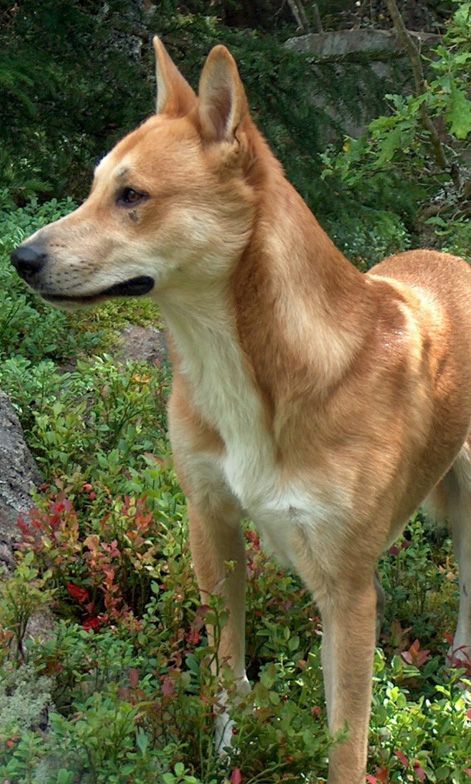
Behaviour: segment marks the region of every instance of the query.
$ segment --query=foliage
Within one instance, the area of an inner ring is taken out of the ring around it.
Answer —
[[[368,136],[355,140],[349,139],[344,148],[344,155],[335,160],[335,166],[345,180],[354,185],[367,173],[388,172],[398,179],[405,174],[410,177],[412,171],[423,179],[431,176],[442,177],[447,173],[438,169],[430,150],[429,134],[422,124],[421,107],[425,105],[430,116],[435,119],[444,120],[448,137],[447,152],[455,162],[460,152],[459,142],[466,140],[471,132],[471,102],[469,98],[471,53],[469,49],[471,41],[471,2],[461,2],[450,22],[443,42],[433,52],[429,63],[431,75],[426,91],[420,95],[387,95],[392,113],[377,118],[370,123]]]
[[[153,108],[154,80],[150,41],[152,32],[159,32],[189,82],[196,88],[204,59],[212,46],[224,40],[237,58],[256,120],[286,168],[289,177],[321,218],[334,216],[345,209],[341,192],[333,203],[330,188],[319,179],[321,153],[326,135],[339,135],[345,118],[360,119],[361,109],[356,96],[360,89],[380,111],[384,106],[384,80],[371,71],[366,85],[359,64],[350,64],[339,79],[335,63],[319,67],[306,56],[294,53],[281,46],[289,30],[282,24],[283,36],[268,34],[266,27],[276,27],[283,16],[283,3],[271,17],[265,12],[272,4],[270,0],[244,4],[242,16],[240,5],[231,2],[178,4],[173,2],[161,3],[150,17],[142,4],[114,0],[98,8],[79,0],[46,0],[39,9],[34,0],[24,0],[1,13],[6,21],[0,34],[0,70],[9,86],[0,114],[5,139],[0,156],[0,184],[7,188],[17,203],[24,203],[30,194],[83,197],[89,188],[94,162],[113,146],[118,137],[140,123]],[[250,22],[250,18],[266,21],[249,29],[239,26],[242,19]],[[337,121],[321,108],[326,102],[336,106]],[[356,200],[351,200],[349,208],[357,212]]]
[[[437,211],[437,215],[426,220],[426,224],[432,227],[439,244],[444,251],[463,257],[471,261],[471,222],[467,216],[458,209],[456,210],[455,215],[451,214],[451,205],[445,201]]]
[[[347,211],[341,220],[328,220],[326,228],[329,234],[336,244],[359,269],[364,270],[369,268],[387,256],[408,249],[411,244],[411,238],[404,221],[399,215],[390,211],[374,209],[364,204],[363,209],[351,213]]]
[[[434,244],[469,258],[469,226],[467,200],[465,143],[471,132],[470,70],[471,55],[469,51],[471,23],[471,3],[461,1],[450,21],[442,43],[432,52],[428,65],[429,78],[424,93],[417,95],[388,94],[390,113],[379,117],[370,123],[367,134],[357,139],[347,139],[340,154],[332,146],[322,154],[324,179],[343,182],[344,186],[368,205],[379,198],[382,205],[385,198],[408,223],[416,219],[417,202],[431,199],[438,204],[427,224],[438,228]],[[447,167],[438,166],[434,150],[434,142],[423,122],[423,108],[439,128],[447,159]],[[413,201],[409,205],[397,203],[397,197],[408,193]],[[365,201],[365,187],[369,192]]]
[[[14,574],[7,579],[0,581],[0,637],[2,641],[12,647],[18,661],[25,656],[24,641],[28,623],[35,612],[50,605],[53,593],[48,587],[50,574],[46,571],[39,572],[37,563],[35,563],[34,554],[31,550],[25,556],[19,564]]]
[[[204,622],[213,622],[219,635],[227,617],[217,596],[201,606],[191,567],[184,498],[175,478],[165,434],[169,371],[165,364],[119,363],[112,357],[117,333],[129,320],[155,324],[156,310],[144,303],[112,303],[96,312],[67,316],[39,303],[12,272],[7,254],[24,236],[73,208],[73,200],[27,201],[28,193],[83,193],[94,156],[107,149],[118,133],[134,125],[151,104],[150,64],[122,51],[123,39],[116,39],[116,23],[136,25],[141,17],[129,17],[131,4],[113,1],[100,10],[80,2],[35,4],[25,0],[2,12],[9,38],[0,55],[0,82],[7,96],[0,113],[6,132],[2,180],[12,186],[0,195],[0,386],[11,396],[46,481],[29,516],[21,520],[16,572],[0,585],[0,780],[32,784],[219,784],[314,784],[325,780],[329,748],[320,669],[321,620],[301,582],[266,558],[256,533],[246,525],[248,590],[247,665],[253,691],[231,709],[235,725],[233,747],[224,760],[216,754],[212,740],[214,713],[222,708],[215,668],[231,696],[236,686],[205,637]],[[178,3],[163,3],[155,24],[193,82],[210,45],[224,37],[241,64],[256,117],[303,195],[320,210],[335,239],[362,269],[392,251],[409,247],[418,202],[431,190],[427,179],[415,175],[427,154],[425,134],[417,130],[413,98],[397,105],[393,117],[408,121],[416,136],[405,151],[394,144],[394,120],[374,126],[369,141],[350,146],[336,160],[332,150],[322,158],[328,179],[319,183],[322,116],[314,123],[304,95],[307,89],[320,89],[316,70],[307,74],[305,60],[280,48],[272,37],[239,28],[251,4],[216,3],[210,8],[196,0],[182,13]],[[463,784],[471,779],[469,672],[444,666],[456,612],[456,578],[449,540],[438,541],[420,516],[381,562],[380,572],[389,602],[376,664],[368,784],[402,784],[424,781]],[[455,137],[461,136],[467,115],[453,108],[457,90],[467,89],[461,23],[462,3],[447,35],[446,50],[433,62],[429,111],[444,114]],[[444,246],[462,254],[469,245],[469,227],[456,200],[452,225],[439,211],[427,219]],[[51,604],[59,621],[47,639],[35,639],[28,630],[35,614]],[[452,156],[460,155],[460,138],[456,138]]]
[[[122,129],[136,125],[141,115],[136,114],[136,107],[148,105],[144,97],[150,91],[129,50],[121,56],[119,34],[113,30],[113,21],[120,27],[118,18],[122,16],[125,29],[133,23],[127,4],[122,0],[115,0],[110,4],[99,6],[74,0],[46,0],[39,5],[32,0],[24,0],[16,5],[1,9],[3,28],[0,66],[4,95],[0,111],[0,119],[5,132],[5,143],[1,153],[2,183],[11,188],[17,199],[31,192],[54,192],[63,195],[74,190],[96,156],[104,151],[104,139],[111,139],[118,126]],[[116,101],[117,84],[122,100]]]
[[[208,667],[215,654],[205,640],[202,623],[209,620],[220,627],[225,617],[215,596],[207,606],[200,607],[186,544],[184,517],[159,530],[148,530],[148,547],[155,547],[150,597],[130,624],[129,615],[120,612],[97,626],[87,624],[86,574],[79,586],[69,539],[62,534],[70,524],[71,507],[64,505],[53,512],[58,515],[56,552],[65,554],[61,568],[74,579],[73,590],[59,591],[61,612],[81,618],[82,626],[62,620],[49,641],[27,645],[28,668],[45,680],[40,692],[50,705],[47,734],[38,730],[37,688],[25,681],[21,692],[26,703],[21,726],[9,720],[1,732],[7,741],[0,749],[0,774],[22,781],[55,781],[59,774],[71,782],[150,781],[159,773],[163,781],[193,776],[197,784],[212,784],[238,770],[246,781],[300,782],[309,768],[323,778],[329,741],[326,734],[319,656],[320,622],[306,593],[293,576],[283,574],[262,552],[258,538],[250,528],[246,532],[248,561],[248,633],[249,667],[254,683],[252,692],[234,709],[237,730],[230,758],[223,762],[212,749],[212,715],[218,704],[218,687]],[[416,520],[408,547],[397,546],[386,558],[382,568],[384,583],[392,597],[386,629],[395,629],[396,638],[387,635],[383,641],[387,654],[377,653],[371,736],[370,781],[403,783],[421,781],[466,783],[470,750],[470,702],[461,686],[463,672],[448,673],[444,665],[444,648],[431,625],[424,626],[414,611],[427,613],[426,607],[433,597],[435,611],[442,609],[445,626],[449,623],[449,605],[439,603],[444,577],[439,571],[446,562],[424,537],[424,527]],[[409,626],[399,633],[390,616],[405,604]],[[40,548],[24,549],[41,561],[48,548],[45,539]],[[80,515],[81,540],[85,541],[88,516]],[[36,540],[49,537],[44,528],[36,530]],[[101,544],[107,540],[107,531],[98,536]],[[226,673],[226,689],[234,689]],[[420,633],[422,644],[412,640]]]

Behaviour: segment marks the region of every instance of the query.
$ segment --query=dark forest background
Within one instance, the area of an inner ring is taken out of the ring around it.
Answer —
[[[416,117],[389,137],[386,125],[382,131],[391,150],[387,168],[381,164],[373,177],[368,169],[378,149],[356,147],[352,163],[349,142],[345,142],[345,128],[360,123],[365,100],[374,116],[397,115],[397,105],[390,100],[390,93],[411,94],[413,66],[406,56],[388,56],[398,70],[391,82],[370,70],[366,81],[360,58],[350,63],[340,56],[320,65],[313,55],[297,53],[283,46],[288,38],[308,32],[347,30],[360,32],[393,28],[387,4],[378,0],[321,0],[317,4],[300,0],[221,0],[185,2],[138,0],[41,0],[0,0],[0,181],[4,203],[22,205],[35,195],[41,201],[69,196],[79,200],[86,195],[94,163],[126,132],[138,124],[153,110],[155,84],[151,37],[158,32],[190,82],[196,87],[203,60],[214,43],[225,42],[236,56],[255,117],[287,170],[287,174],[339,243],[355,257],[360,251],[352,237],[353,227],[361,223],[365,243],[376,225],[385,236],[378,246],[378,255],[403,242],[405,233],[413,239],[424,227],[417,223],[422,208],[453,180],[452,167],[459,157],[463,168],[463,139],[454,148],[449,166],[430,166],[427,134],[422,126],[406,168],[397,155],[415,130]],[[438,0],[425,2],[398,2],[407,29],[431,31],[446,37],[454,13],[470,4]],[[463,61],[458,77],[466,83],[469,78],[469,61]],[[443,143],[454,143],[441,117],[441,130]],[[358,176],[351,176],[352,167],[363,166]],[[430,64],[429,56],[422,58],[426,71]],[[459,192],[463,183],[454,177]]]

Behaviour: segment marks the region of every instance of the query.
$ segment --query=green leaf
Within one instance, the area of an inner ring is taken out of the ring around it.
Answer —
[[[57,777],[57,781],[56,779],[57,784],[71,784],[74,778],[73,774],[67,770],[62,768],[58,772]]]
[[[401,124],[386,133],[384,136],[379,145],[380,153],[376,162],[376,166],[380,168],[390,161],[398,149],[402,149],[405,145],[405,138],[404,129]]]
[[[447,114],[447,120],[449,121],[451,133],[459,139],[465,139],[471,131],[471,103],[463,89],[459,89],[454,84],[450,92],[450,97]]]
[[[145,732],[140,728],[136,736],[136,742],[139,749],[142,755],[145,756],[149,746],[149,739]]]

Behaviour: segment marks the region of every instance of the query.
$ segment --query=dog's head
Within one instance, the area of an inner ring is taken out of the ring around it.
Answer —
[[[198,98],[177,69],[159,39],[154,39],[157,64],[157,113],[122,140],[97,166],[90,195],[82,206],[69,215],[39,230],[13,252],[12,262],[25,281],[48,301],[61,307],[71,307],[99,301],[114,296],[164,295],[189,285],[196,289],[228,275],[249,240],[253,222],[256,187],[254,176],[254,146],[262,144],[250,118],[245,93],[233,58],[226,48],[218,46],[211,51],[202,71]]]

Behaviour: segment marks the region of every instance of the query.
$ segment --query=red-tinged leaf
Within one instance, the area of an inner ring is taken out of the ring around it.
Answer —
[[[256,551],[260,550],[260,540],[259,535],[254,531],[250,531],[250,530],[245,532],[246,539],[250,542],[253,547]]]
[[[466,714],[467,718],[471,720],[471,709],[466,712]]]
[[[189,645],[198,646],[201,640],[201,636],[199,632],[196,628],[191,628],[187,636],[187,641]]]
[[[23,517],[21,515],[17,520],[17,525],[23,535],[29,535],[30,533],[30,528]]]
[[[374,776],[370,774],[369,773],[366,777],[366,780],[367,784],[379,784],[378,779]]]
[[[378,784],[389,784],[389,772],[387,768],[382,767],[376,769],[376,775]]]
[[[165,675],[162,681],[162,692],[163,696],[168,698],[172,697],[175,693],[175,686],[171,676]]]
[[[414,771],[417,777],[421,782],[426,781],[427,776],[425,772],[421,766],[419,762],[415,762],[413,768],[414,766]]]
[[[430,658],[430,651],[428,650],[423,650],[419,653],[418,653],[416,661],[416,665],[419,667],[423,666]]]
[[[208,613],[211,609],[209,605],[205,604],[199,606],[196,612],[195,618],[196,620],[197,617],[200,629],[205,622],[206,617]]]
[[[116,538],[110,543],[102,543],[102,549],[109,554],[112,558],[117,557],[121,555]]]
[[[88,618],[83,621],[82,626],[86,631],[96,630],[100,629],[102,625],[106,622],[107,616],[103,615],[99,615],[94,617]]]
[[[464,772],[467,776],[471,778],[471,768],[467,768],[469,769],[465,769]]]
[[[467,646],[460,646],[452,651],[448,658],[450,665],[455,668],[464,670],[467,677],[471,678],[471,659],[467,651]]]
[[[136,668],[130,668],[128,676],[130,687],[134,689],[137,688],[139,681],[140,671]]]
[[[401,652],[401,656],[406,663],[410,665],[415,665],[418,669],[430,659],[430,651],[428,650],[421,649],[419,640],[416,639],[412,644],[408,651]]]
[[[407,757],[402,751],[398,750],[396,752],[395,750],[395,755],[404,767],[408,767],[409,765],[409,761]]]
[[[242,774],[240,768],[234,768],[231,774],[230,783],[233,784],[242,784],[243,780]]]
[[[69,594],[73,599],[82,604],[88,603],[90,600],[90,598],[88,590],[72,583],[67,583],[67,590]]]

